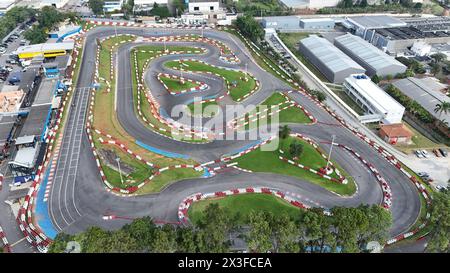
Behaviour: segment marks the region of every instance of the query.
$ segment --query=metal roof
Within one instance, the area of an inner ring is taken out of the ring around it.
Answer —
[[[57,50],[72,50],[74,47],[74,41],[67,41],[69,42],[51,43],[46,43],[31,45],[18,47],[14,54],[30,53],[33,52],[43,52]]]
[[[43,132],[46,125],[47,118],[52,105],[48,104],[49,105],[32,106],[30,111],[25,122],[25,123],[19,133],[18,137],[27,136],[40,136]]]
[[[392,66],[397,66],[406,68],[406,66],[401,63],[394,58],[388,55],[376,47],[359,37],[348,33],[348,34],[340,36],[335,38],[335,41],[358,57],[369,66],[373,68],[376,71],[381,71],[385,68]]]
[[[42,80],[40,85],[33,103],[33,106],[43,105],[47,104],[51,104],[53,99],[54,94],[57,87],[57,84],[58,80],[54,79],[47,78],[43,80]]]
[[[348,17],[347,20],[361,27],[369,29],[383,28],[392,27],[399,27],[406,26],[407,24],[401,20],[390,16],[384,15],[377,15],[373,16],[356,16]]]
[[[365,70],[359,64],[354,61],[331,43],[327,40],[316,35],[310,35],[309,37],[301,40],[300,43],[307,47],[310,52],[317,58],[326,66],[335,73],[344,70],[351,68]]]
[[[442,114],[434,112],[436,105],[445,102],[450,102],[450,98],[444,94],[432,87],[437,85],[435,84],[430,84],[430,79],[421,79],[410,77],[393,82],[393,85],[399,89],[403,93],[407,96],[416,101],[429,112],[433,116],[438,119],[445,119],[446,121],[450,121],[450,113],[442,113]]]

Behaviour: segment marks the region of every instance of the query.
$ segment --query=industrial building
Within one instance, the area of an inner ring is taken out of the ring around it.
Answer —
[[[405,27],[408,25],[401,20],[391,16],[383,15],[376,15],[372,16],[368,15],[369,16],[357,16],[347,17],[343,24],[347,28],[352,30],[354,34],[361,37],[366,40],[370,40],[374,30],[379,29],[399,27]]]
[[[299,50],[305,57],[309,61],[331,82],[336,83],[342,83],[350,74],[364,73],[365,69],[358,64],[327,40],[316,35],[311,35],[307,38],[300,40]]]
[[[14,53],[21,59],[30,59],[37,56],[42,56],[47,58],[50,57],[54,57],[64,55],[73,50],[74,46],[74,41],[66,41],[68,42],[52,43],[45,43],[32,45],[24,46],[19,47]]]
[[[380,17],[381,21],[377,21],[372,24],[366,22],[378,16],[365,16],[363,17],[354,17],[348,18],[343,24],[353,32],[367,41],[391,55],[396,55],[405,52],[417,42],[424,42],[430,44],[442,44],[450,42],[450,18],[446,17],[415,17],[398,19],[388,16]]]
[[[376,122],[380,121],[384,124],[394,124],[401,123],[405,108],[383,90],[370,80],[370,78],[364,74],[353,74],[346,78],[344,82],[344,90],[367,114],[372,115],[372,119],[369,121]]]
[[[397,88],[404,94],[410,98],[416,101],[432,115],[439,120],[443,120],[450,121],[450,113],[438,113],[434,112],[436,105],[441,103],[446,102],[450,103],[450,97],[446,96],[442,91],[446,88],[446,86],[438,82],[438,80],[434,78],[423,78],[421,79],[412,77],[408,77],[394,82],[393,85]]]
[[[378,75],[380,78],[389,75],[395,76],[397,74],[406,72],[407,67],[392,57],[383,52],[371,44],[359,37],[348,33],[348,34],[334,38],[334,45],[341,50],[366,69],[367,75],[371,76]]]
[[[302,18],[304,19],[300,19],[299,25],[301,29],[308,30],[333,30],[335,26],[335,22],[333,19],[329,18]]]
[[[300,17],[296,16],[274,16],[270,17],[264,17],[261,21],[262,26],[265,28],[272,28],[278,31],[292,31],[299,30],[300,28]]]
[[[281,0],[281,2],[285,5],[290,8],[299,9],[307,9],[305,8],[314,9],[318,9],[326,7],[334,7],[342,0]]]

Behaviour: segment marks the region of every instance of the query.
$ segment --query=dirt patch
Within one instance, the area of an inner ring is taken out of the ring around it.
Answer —
[[[99,154],[104,163],[110,168],[116,171],[119,171],[119,169],[118,164],[116,160],[118,156],[117,155],[113,150],[105,149],[99,149]],[[135,169],[124,162],[120,160],[120,172],[121,171],[123,175],[127,176],[132,173]]]

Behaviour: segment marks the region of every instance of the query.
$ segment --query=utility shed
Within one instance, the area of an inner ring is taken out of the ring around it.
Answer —
[[[345,79],[347,77],[352,74],[356,74],[365,73],[365,69],[358,64],[327,40],[316,35],[310,35],[309,37],[301,40],[299,47],[300,52],[331,82],[336,83],[342,83]]]
[[[367,70],[367,75],[372,76],[377,75],[381,77],[389,75],[395,76],[396,74],[406,72],[407,67],[398,61],[393,57],[388,55],[366,41],[359,37],[349,33],[345,35],[336,37],[333,44]]]

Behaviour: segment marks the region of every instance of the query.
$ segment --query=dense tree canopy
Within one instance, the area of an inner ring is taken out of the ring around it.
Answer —
[[[450,190],[447,189],[433,194],[433,199],[431,211],[430,221],[430,225],[432,229],[430,232],[430,239],[427,246],[427,250],[431,252],[450,252]]]
[[[322,209],[299,210],[300,218],[296,221],[287,214],[275,215],[266,211],[252,211],[244,224],[237,224],[237,219],[230,219],[227,215],[227,210],[221,207],[215,202],[206,207],[200,220],[196,225],[188,226],[174,226],[170,225],[156,226],[149,217],[137,219],[116,231],[106,231],[96,227],[91,227],[84,232],[76,235],[59,234],[50,247],[49,252],[64,252],[68,241],[75,241],[80,244],[82,252],[96,253],[115,252],[145,252],[164,253],[183,252],[218,253],[229,252],[231,244],[230,237],[232,233],[245,240],[249,251],[254,252],[338,252],[363,252],[368,242],[373,241],[384,242],[388,237],[388,231],[391,225],[391,216],[389,212],[378,206],[362,205],[356,208],[345,208],[337,207],[331,210],[332,216],[327,216]]]

